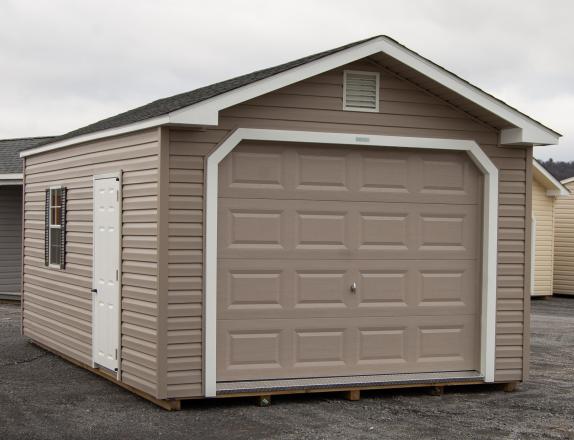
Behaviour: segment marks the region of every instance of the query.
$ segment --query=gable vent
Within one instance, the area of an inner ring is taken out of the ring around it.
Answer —
[[[379,72],[344,71],[343,110],[378,112],[379,108]]]

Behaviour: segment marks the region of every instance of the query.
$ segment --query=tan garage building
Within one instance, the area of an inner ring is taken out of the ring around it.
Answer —
[[[553,279],[554,293],[566,295],[574,295],[574,177],[560,181],[571,193],[557,198],[555,204],[555,224],[554,247],[554,273]]]
[[[557,197],[570,195],[569,190],[564,186],[538,162],[534,159],[533,164],[532,199],[532,232],[533,242],[532,247],[533,267],[532,296],[549,296],[553,294],[554,253],[555,218],[555,208]]]
[[[528,374],[530,275],[532,145],[557,144],[560,135],[389,38],[378,36],[146,105],[77,130],[25,153],[25,212],[23,333],[34,341],[167,407],[177,408],[181,399],[401,386],[523,381]]]

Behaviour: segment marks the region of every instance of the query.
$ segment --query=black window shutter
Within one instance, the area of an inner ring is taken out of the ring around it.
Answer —
[[[49,267],[49,234],[50,230],[49,226],[50,216],[50,191],[48,188],[45,193],[45,242],[44,249],[45,265]]]
[[[60,269],[64,269],[66,261],[66,228],[67,194],[67,188],[61,188],[61,221],[60,244]]]

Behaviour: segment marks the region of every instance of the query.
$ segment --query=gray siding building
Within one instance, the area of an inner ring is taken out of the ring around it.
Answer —
[[[0,299],[8,300],[19,299],[21,290],[22,256],[22,160],[20,156],[20,152],[50,138],[47,137],[40,137],[36,138],[0,139]]]

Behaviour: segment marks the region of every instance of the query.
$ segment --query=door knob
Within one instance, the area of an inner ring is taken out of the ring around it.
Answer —
[[[356,282],[353,282],[350,287],[350,289],[352,293],[356,293],[357,287],[357,286]]]

